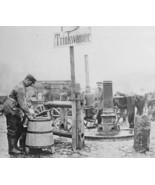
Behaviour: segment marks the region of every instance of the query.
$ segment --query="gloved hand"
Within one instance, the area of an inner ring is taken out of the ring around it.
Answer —
[[[30,117],[34,118],[36,115],[33,109],[31,108],[29,110],[30,114],[29,118]]]
[[[30,114],[34,114],[35,113],[33,109],[31,108],[29,108],[29,110]]]
[[[22,122],[24,128],[26,128],[28,125],[28,117],[26,116],[24,116]]]

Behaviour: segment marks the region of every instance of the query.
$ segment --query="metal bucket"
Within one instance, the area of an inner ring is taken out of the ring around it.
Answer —
[[[90,107],[94,106],[95,100],[95,94],[91,93],[86,93],[85,96],[85,107]]]
[[[85,117],[88,118],[93,118],[94,114],[95,115],[94,111],[94,107],[91,107],[83,109],[85,110]]]

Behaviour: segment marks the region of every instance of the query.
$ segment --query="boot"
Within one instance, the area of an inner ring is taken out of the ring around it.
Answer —
[[[19,140],[19,147],[17,146],[20,150],[21,151],[25,151],[25,145],[26,135],[23,135]]]
[[[8,140],[9,150],[9,154],[20,154],[21,152],[16,149],[15,146],[16,138],[13,138],[8,136]]]
[[[15,138],[15,149],[21,152],[25,151],[24,150],[24,148],[22,146],[21,148],[20,141],[19,139],[19,146],[17,145],[18,141],[18,138]]]

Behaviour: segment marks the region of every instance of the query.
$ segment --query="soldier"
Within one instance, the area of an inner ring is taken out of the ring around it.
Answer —
[[[36,79],[31,75],[27,75],[24,80],[17,84],[11,92],[9,96],[5,102],[3,108],[3,112],[6,117],[7,127],[7,134],[9,150],[9,154],[20,154],[22,149],[21,148],[17,146],[17,143],[24,130],[22,123],[22,120],[25,115],[29,117],[32,117],[34,113],[28,107],[26,100],[26,88],[33,85],[36,81]]]
[[[102,82],[97,82],[98,89],[97,98],[96,96],[97,100],[97,110],[96,114],[94,118],[97,119],[98,124],[101,124],[102,120],[101,115],[103,112],[103,86],[102,88],[103,84]]]

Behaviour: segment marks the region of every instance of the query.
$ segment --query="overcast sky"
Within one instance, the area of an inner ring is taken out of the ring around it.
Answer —
[[[95,86],[97,81],[112,80],[114,84],[114,91],[121,90],[119,91],[129,92],[150,91],[155,90],[155,27],[103,27],[91,27],[92,33],[92,40],[91,44],[83,46],[74,46],[75,58],[76,81],[81,83],[81,86],[85,86],[85,76],[84,55],[88,54],[89,66],[90,82],[92,86]],[[24,78],[26,74],[31,73],[39,80],[70,80],[70,65],[69,48],[67,47],[56,49],[54,47],[53,36],[55,32],[60,31],[60,27],[0,27],[0,92],[9,92],[16,83]]]

